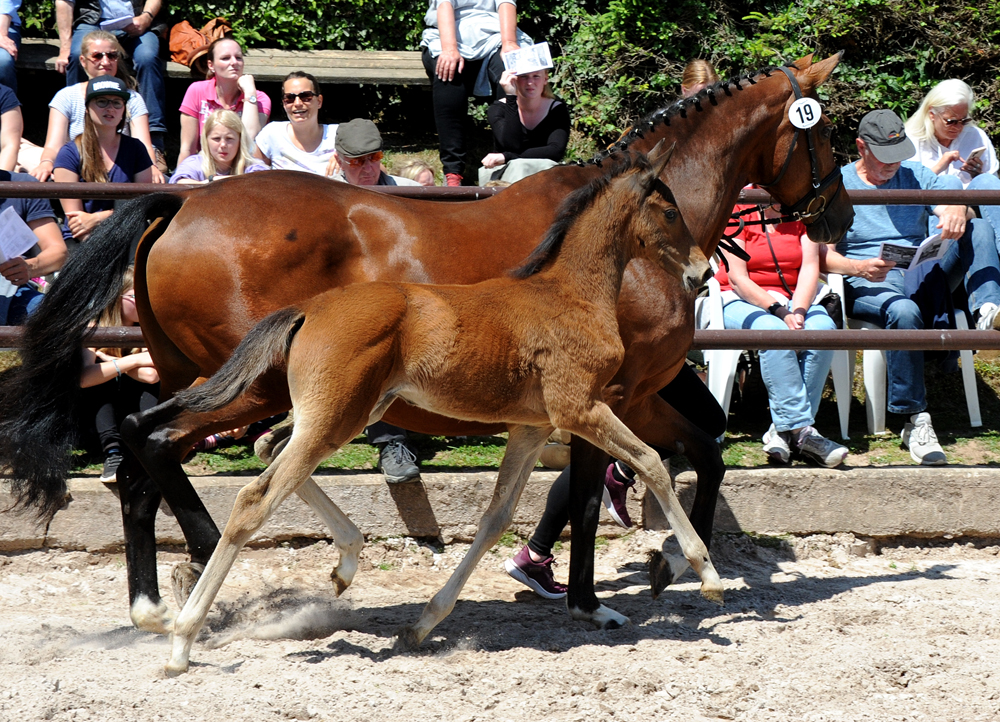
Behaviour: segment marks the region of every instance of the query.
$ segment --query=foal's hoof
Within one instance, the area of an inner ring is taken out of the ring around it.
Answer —
[[[289,425],[271,431],[258,438],[254,445],[254,452],[263,463],[269,466],[284,447],[292,432],[293,427]]]
[[[338,569],[334,569],[331,573],[331,578],[336,596],[339,597],[346,591],[350,584],[350,582],[343,579],[340,575]]]
[[[393,651],[399,653],[414,652],[418,650],[422,640],[418,636],[413,628],[409,626],[405,626],[398,629],[396,633],[396,640],[393,647]]]
[[[659,551],[653,551],[649,553],[648,566],[648,570],[653,600],[656,599],[662,591],[674,581],[673,573],[669,562],[663,553]]]
[[[721,606],[724,604],[724,589],[720,586],[718,587],[710,586],[703,584],[701,588],[701,594],[706,599]]]
[[[172,588],[175,601],[179,608],[183,608],[197,583],[205,569],[203,564],[191,562],[177,564],[172,571]]]

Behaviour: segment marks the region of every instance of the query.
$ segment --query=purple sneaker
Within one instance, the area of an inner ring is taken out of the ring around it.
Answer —
[[[536,562],[531,559],[528,547],[524,546],[514,557],[505,560],[504,567],[508,575],[525,585],[541,596],[547,599],[560,599],[566,597],[568,587],[555,581],[551,567],[554,558],[550,556],[540,562]]]
[[[604,505],[615,522],[625,528],[630,528],[633,524],[628,513],[626,503],[628,489],[635,485],[635,481],[627,475],[632,473],[630,469],[619,461],[614,461],[608,467],[604,482],[603,501]]]

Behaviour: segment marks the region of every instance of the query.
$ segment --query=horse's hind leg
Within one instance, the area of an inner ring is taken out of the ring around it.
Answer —
[[[494,495],[481,521],[472,545],[464,558],[447,583],[428,603],[416,623],[400,630],[396,646],[400,649],[416,649],[435,626],[451,612],[461,591],[472,572],[485,553],[495,545],[509,525],[526,482],[537,460],[541,448],[552,431],[552,427],[541,428],[524,426],[517,426],[510,429],[505,455],[501,463]]]

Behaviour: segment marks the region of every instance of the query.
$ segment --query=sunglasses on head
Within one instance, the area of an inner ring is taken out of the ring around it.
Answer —
[[[282,97],[283,103],[289,105],[293,104],[297,98],[302,100],[303,103],[309,103],[318,95],[312,91],[304,91],[299,93],[284,93]]]
[[[94,52],[89,55],[89,59],[94,62],[98,62],[105,58],[109,60],[116,61],[119,59],[119,53],[116,51],[111,51],[107,52]]]
[[[351,158],[344,158],[346,164],[356,168],[364,165],[368,162],[378,162],[382,160],[383,156],[382,151],[377,151],[363,156]]]
[[[122,109],[124,106],[124,101],[119,98],[113,98],[101,97],[103,98],[98,98],[93,101],[98,108],[104,109],[110,106],[114,109]]]

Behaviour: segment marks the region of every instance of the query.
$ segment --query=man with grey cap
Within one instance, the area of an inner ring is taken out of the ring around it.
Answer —
[[[382,150],[382,139],[379,131],[372,121],[360,118],[338,125],[335,143],[335,152],[341,171],[333,175],[333,179],[364,186],[378,185],[401,186],[410,185],[419,186],[417,182],[401,177],[390,175],[381,170]]]
[[[919,329],[924,327],[921,309],[904,288],[904,272],[878,257],[880,242],[917,246],[931,233],[940,233],[944,239],[956,239],[939,263],[953,292],[964,281],[970,307],[981,330],[1000,327],[1000,264],[990,223],[976,218],[965,205],[940,205],[934,206],[895,205],[891,206],[856,205],[853,226],[839,243],[826,253],[826,270],[847,275],[845,287],[848,315],[886,328]],[[842,168],[844,186],[849,190],[872,189],[961,190],[961,182],[954,176],[938,175],[919,162],[909,161],[916,151],[898,116],[892,110],[874,110],[862,118],[856,142],[861,159]],[[887,351],[888,411],[909,417],[902,430],[902,440],[916,462],[929,466],[948,463],[932,427],[926,403],[923,367],[924,351]]]
[[[341,170],[333,175],[332,179],[363,186],[384,185],[395,186],[420,185],[409,179],[390,175],[381,170],[381,161],[383,156],[381,136],[373,121],[357,118],[338,126],[335,142],[335,154]],[[380,449],[379,468],[383,472],[386,482],[392,484],[413,481],[419,478],[420,470],[416,463],[416,453],[409,445],[406,430],[379,420],[365,429],[368,442]]]

